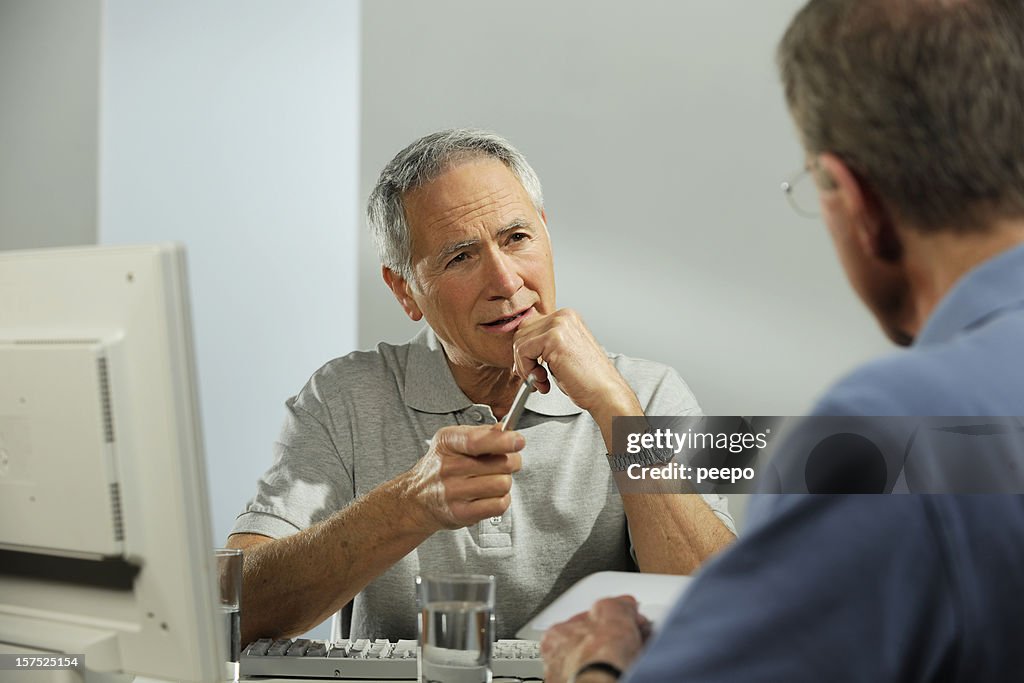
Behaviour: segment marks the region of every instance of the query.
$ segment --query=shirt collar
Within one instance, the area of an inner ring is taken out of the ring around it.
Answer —
[[[426,326],[409,341],[409,354],[405,373],[404,390],[404,401],[407,406],[418,411],[432,413],[449,413],[464,410],[474,405],[458,386],[449,368],[443,348],[432,330]],[[580,414],[583,410],[577,406],[559,389],[552,379],[552,389],[546,394],[534,393],[527,399],[526,410],[548,416],[565,416]]]
[[[929,344],[945,342],[959,333],[982,325],[1007,310],[1024,306],[1024,244],[1001,253],[968,271],[943,298],[935,309],[915,342],[915,346],[925,346]]]
[[[457,385],[447,363],[443,348],[430,328],[426,326],[409,341],[409,353],[405,375],[404,399],[407,406],[419,411],[431,413],[449,413],[463,410],[473,405]]]

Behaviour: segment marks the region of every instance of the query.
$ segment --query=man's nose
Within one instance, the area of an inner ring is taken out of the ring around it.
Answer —
[[[512,256],[497,251],[490,254],[488,269],[490,299],[509,299],[523,286],[524,282],[518,271],[515,260]]]

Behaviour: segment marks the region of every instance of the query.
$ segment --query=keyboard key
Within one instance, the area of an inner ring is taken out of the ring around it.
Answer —
[[[409,639],[399,639],[392,653],[392,657],[398,659],[416,658],[417,656],[418,641]]]
[[[244,653],[250,656],[265,656],[273,642],[272,639],[264,638],[251,643],[246,649]]]
[[[333,642],[328,656],[334,658],[343,658],[349,656],[350,643],[349,639],[344,639]]]
[[[356,658],[357,657],[361,658],[365,656],[366,652],[369,648],[370,644],[368,639],[364,638],[360,638],[353,642],[350,649],[350,657]]]
[[[385,639],[376,639],[367,650],[365,656],[368,658],[374,658],[381,659],[386,658],[390,652],[390,642]]]
[[[243,676],[282,678],[415,681],[417,674],[417,640],[405,639],[394,642],[381,638],[373,641],[366,639],[351,640],[345,639],[333,642],[282,639],[257,641],[246,647],[241,656],[241,672]],[[492,669],[495,682],[507,677],[524,681],[540,681],[543,675],[543,661],[539,655],[539,644],[533,641],[503,640],[494,644]],[[288,650],[296,646],[294,652],[304,652],[304,656],[297,656]]]

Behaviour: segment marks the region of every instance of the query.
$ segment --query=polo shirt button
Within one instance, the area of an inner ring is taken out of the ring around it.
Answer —
[[[483,422],[483,417],[479,411],[470,411],[470,417],[474,422],[479,423]]]

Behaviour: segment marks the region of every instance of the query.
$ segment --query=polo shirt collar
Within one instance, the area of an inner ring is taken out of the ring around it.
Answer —
[[[418,411],[432,413],[449,413],[461,411],[473,405],[457,385],[448,365],[443,348],[430,328],[426,326],[409,341],[409,352],[405,374],[405,385],[404,396],[406,405]]]
[[[915,347],[948,341],[961,332],[978,327],[1008,310],[1024,307],[1024,245],[1020,245],[1004,252],[975,267],[963,276],[942,299],[928,320],[915,342]]]
[[[430,327],[426,325],[409,343],[409,352],[404,381],[404,401],[407,406],[418,411],[432,413],[451,413],[467,409],[473,405],[458,386],[449,368],[443,348]],[[552,389],[546,394],[534,393],[527,399],[526,410],[549,416],[566,416],[580,414],[583,410],[577,406],[559,389],[556,383],[552,380]]]

